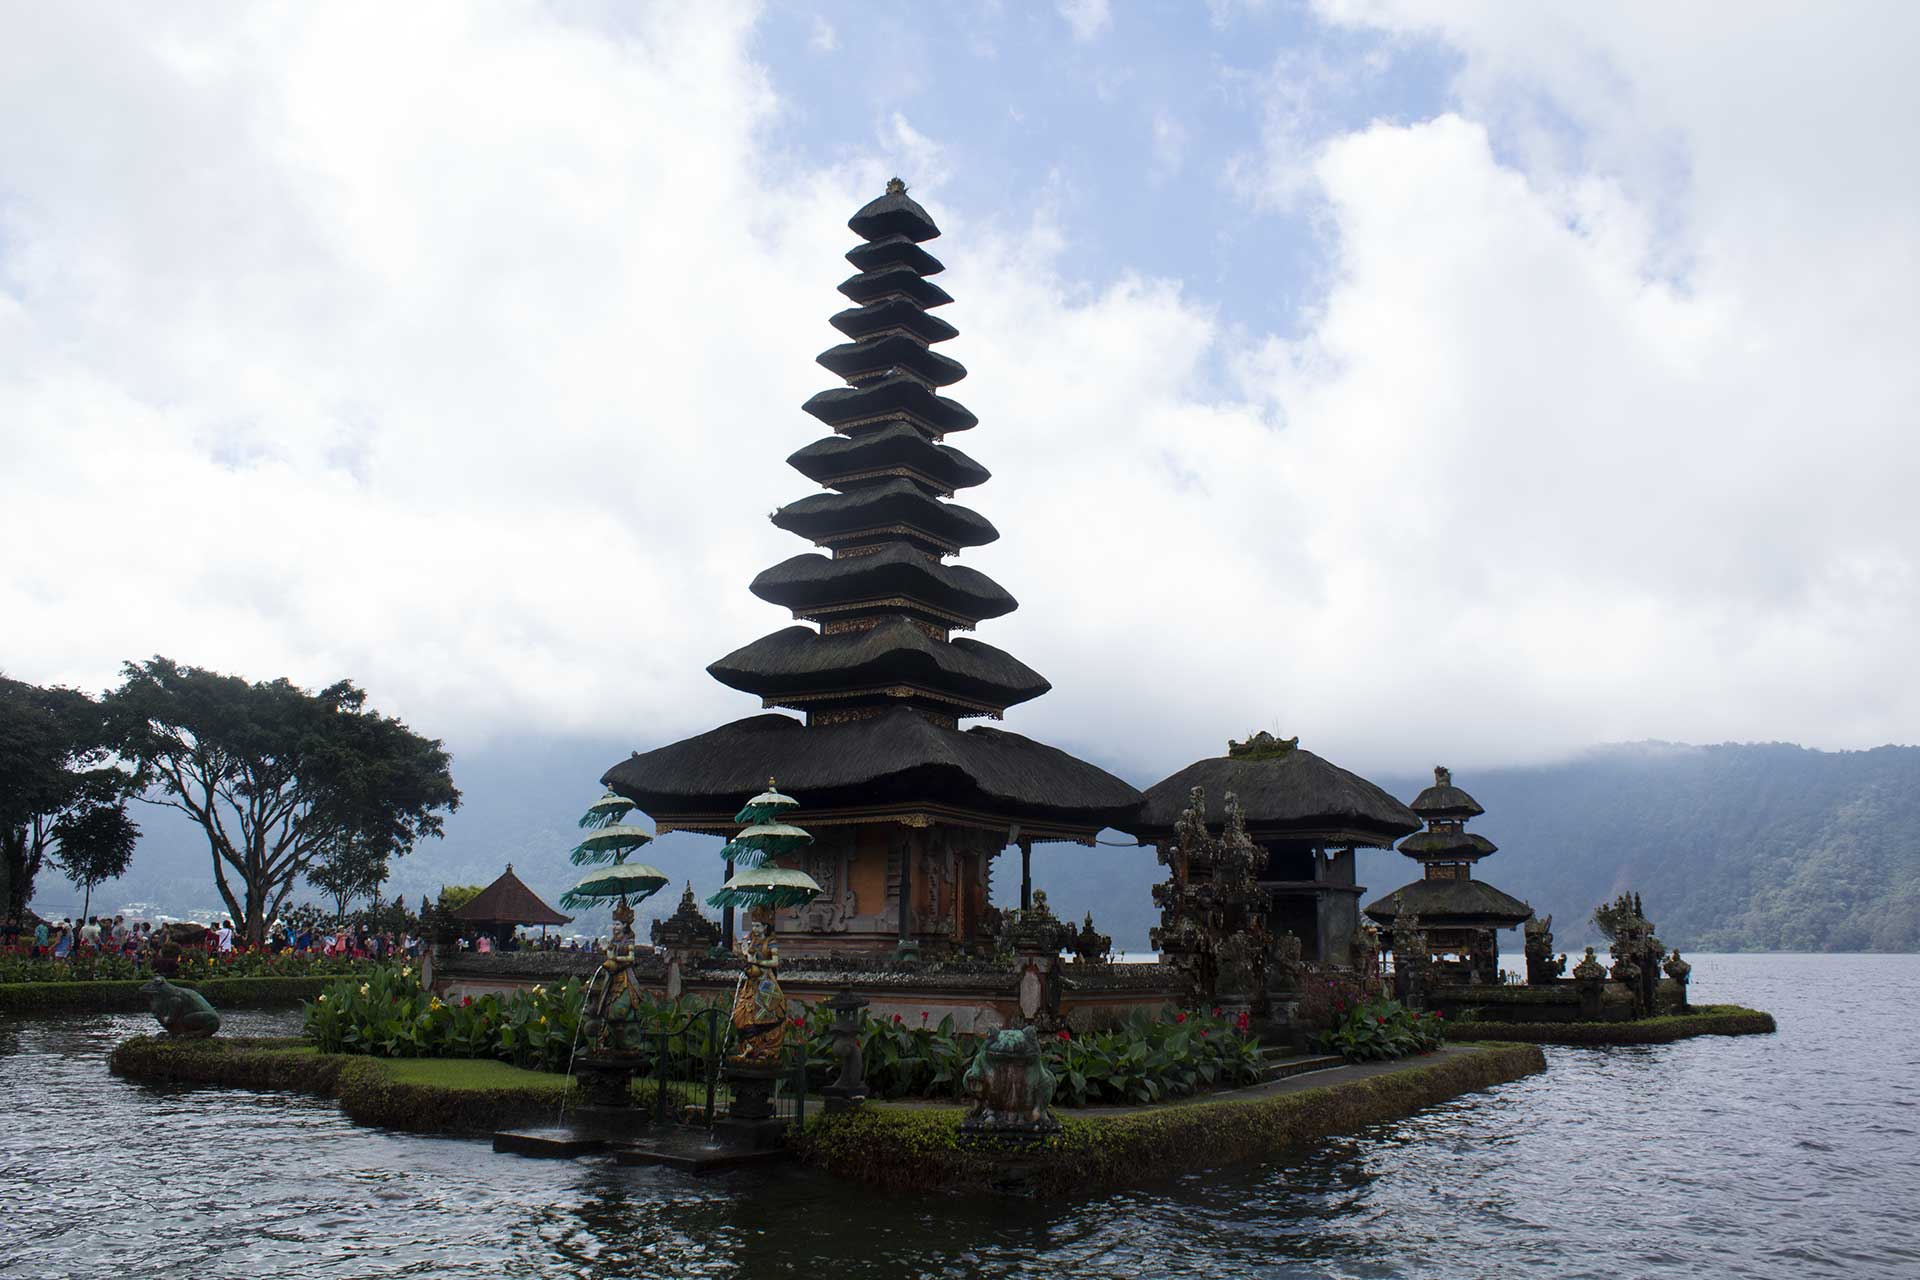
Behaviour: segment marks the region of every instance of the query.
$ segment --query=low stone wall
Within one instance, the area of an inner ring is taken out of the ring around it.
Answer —
[[[1532,1045],[1492,1044],[1430,1056],[1366,1078],[1253,1098],[1201,1099],[1109,1116],[1086,1117],[1061,1112],[1062,1132],[1018,1156],[978,1151],[960,1145],[961,1107],[913,1108],[876,1105],[810,1118],[799,1138],[803,1158],[839,1176],[894,1189],[960,1191],[1004,1189],[1010,1182],[1033,1194],[1060,1195],[1122,1185],[1264,1157],[1291,1147],[1398,1118],[1460,1094],[1516,1079],[1546,1068],[1542,1052]]]
[[[1518,1023],[1616,1021],[1633,1018],[1633,995],[1624,984],[1608,982],[1601,985],[1598,1017],[1583,1014],[1580,987],[1569,979],[1549,984],[1502,986],[1449,985],[1435,988],[1424,996],[1425,1005],[1456,1021],[1493,1024]]]
[[[31,1013],[142,1012],[149,1006],[139,989],[146,979],[78,982],[40,982],[0,984],[0,1013]],[[227,978],[198,981],[175,980],[175,985],[199,991],[217,1009],[284,1007],[315,998],[333,978],[321,977],[263,977],[255,978]]]
[[[1472,1040],[1498,1038],[1529,1043],[1581,1046],[1639,1045],[1666,1043],[1695,1036],[1769,1034],[1778,1029],[1771,1014],[1738,1006],[1694,1006],[1689,1012],[1636,1020],[1588,1023],[1550,1022],[1446,1022],[1448,1039]]]
[[[387,1060],[358,1055],[320,1054],[300,1040],[223,1038],[183,1041],[138,1036],[116,1046],[109,1060],[112,1073],[133,1080],[303,1092],[337,1100],[346,1114],[357,1123],[423,1133],[482,1134],[536,1120],[551,1120],[570,1087],[567,1077],[512,1068],[500,1063],[447,1060]],[[435,1080],[408,1079],[408,1073],[421,1067],[456,1078]]]

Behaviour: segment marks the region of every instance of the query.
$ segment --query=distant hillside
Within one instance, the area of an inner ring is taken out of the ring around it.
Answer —
[[[1640,890],[1664,940],[1695,950],[1920,950],[1920,747],[1825,753],[1785,744],[1693,746],[1635,744],[1601,748],[1553,765],[1456,773],[1489,812],[1473,825],[1502,848],[1480,867],[1485,878],[1556,918],[1556,941],[1565,948],[1595,940],[1587,923],[1592,908],[1626,886]],[[398,865],[388,890],[413,898],[447,883],[485,883],[507,863],[550,900],[576,875],[564,854],[577,838],[572,819],[598,794],[596,779],[626,748],[586,741],[525,740],[457,756],[454,774],[467,799],[442,841],[431,841]],[[1077,919],[1086,911],[1125,949],[1142,950],[1154,915],[1148,894],[1160,871],[1149,848],[1039,846],[1033,874],[1059,913]],[[147,830],[129,875],[95,894],[102,910],[130,900],[152,900],[171,912],[217,906],[205,844],[194,828],[168,811],[145,809],[139,816]],[[649,846],[647,859],[706,894],[721,880],[714,840],[679,834]],[[1360,874],[1370,900],[1413,878],[1413,864],[1393,853],[1362,853]],[[44,911],[77,911],[78,899],[56,876],[44,875],[36,905]],[[1018,899],[1018,857],[1009,851],[994,866],[995,899],[1005,904]],[[1411,798],[1429,779],[1425,774],[1374,779],[1401,798]],[[667,890],[642,909],[670,913],[679,895]],[[580,919],[583,932],[605,931],[603,913]]]

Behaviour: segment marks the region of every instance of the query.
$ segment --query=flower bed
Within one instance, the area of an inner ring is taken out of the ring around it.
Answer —
[[[1338,1008],[1339,1021],[1319,1040],[1323,1051],[1337,1052],[1351,1062],[1397,1059],[1431,1051],[1444,1042],[1443,1019],[1439,1013],[1422,1013],[1408,1009],[1396,1000],[1376,998],[1365,1000],[1349,1009],[1343,1005]]]
[[[177,979],[191,982],[230,978],[295,977],[325,977],[368,972],[380,967],[378,962],[311,954],[278,953],[244,950],[220,954],[187,948],[180,953]],[[116,952],[82,953],[63,959],[0,952],[0,983],[122,981],[152,977],[152,961],[138,963]]]

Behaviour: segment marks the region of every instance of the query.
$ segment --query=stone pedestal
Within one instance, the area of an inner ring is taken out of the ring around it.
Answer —
[[[644,1060],[640,1055],[628,1052],[579,1053],[574,1057],[573,1070],[581,1092],[581,1105],[596,1108],[632,1107],[631,1084],[637,1072],[644,1067]]]
[[[727,1116],[715,1121],[716,1136],[733,1145],[755,1150],[769,1149],[783,1144],[785,1124],[776,1116],[772,1093],[781,1073],[779,1067],[730,1064],[721,1073],[733,1092]]]
[[[870,1002],[855,994],[851,986],[846,986],[826,1005],[835,1014],[830,1029],[835,1054],[840,1064],[840,1072],[834,1081],[823,1089],[826,1110],[830,1112],[849,1110],[864,1104],[867,1094],[860,1040],[864,1011]]]

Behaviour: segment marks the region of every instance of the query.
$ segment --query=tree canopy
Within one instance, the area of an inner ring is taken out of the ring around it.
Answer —
[[[22,918],[40,870],[50,862],[65,869],[77,884],[94,885],[125,870],[138,831],[126,814],[126,799],[136,779],[115,763],[103,708],[86,694],[66,688],[37,686],[0,676],[0,919]]]
[[[399,721],[366,708],[366,693],[344,679],[313,694],[284,679],[257,683],[157,657],[124,666],[125,683],[105,700],[115,743],[153,802],[180,810],[201,827],[208,841],[217,889],[249,940],[258,942],[302,875],[330,852],[350,845],[382,863],[408,853],[420,838],[441,835],[444,816],[460,803],[441,741],[420,736]]]

